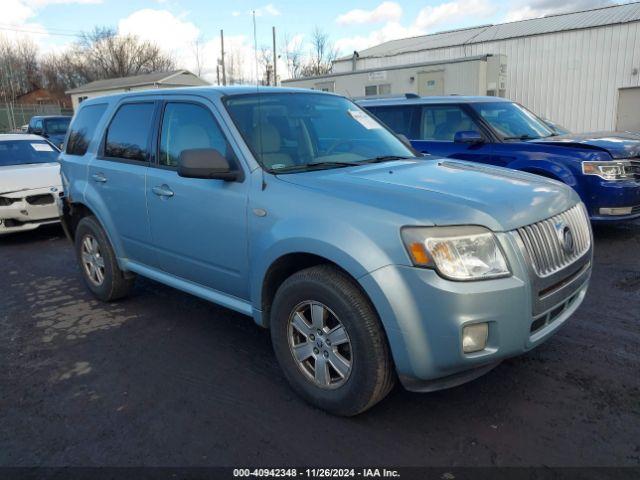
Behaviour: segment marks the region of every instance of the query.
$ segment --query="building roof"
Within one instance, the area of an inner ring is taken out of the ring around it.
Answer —
[[[486,25],[469,28],[389,41],[358,52],[360,58],[393,56],[398,54],[426,50],[508,39],[562,31],[581,29],[640,21],[640,2],[621,5],[616,5],[581,11],[547,16],[543,17],[494,25]],[[336,61],[349,61],[353,58],[349,55],[341,58]]]
[[[179,76],[185,74],[197,77],[187,70],[176,70],[165,72],[157,72],[133,76],[100,80],[94,81],[73,89],[64,92],[70,94],[85,93],[99,91],[127,88],[166,83],[175,84],[180,84]],[[207,83],[202,79],[203,85]]]

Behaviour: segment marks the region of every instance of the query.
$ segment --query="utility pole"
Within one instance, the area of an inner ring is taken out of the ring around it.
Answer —
[[[221,43],[221,56],[222,76],[222,81],[224,86],[226,86],[226,74],[225,67],[224,54],[225,56],[224,49],[224,36],[222,28],[220,31]]]
[[[278,81],[277,78],[277,62],[276,41],[276,31],[275,26],[272,27],[273,47],[273,80],[274,78],[273,85],[276,86]]]

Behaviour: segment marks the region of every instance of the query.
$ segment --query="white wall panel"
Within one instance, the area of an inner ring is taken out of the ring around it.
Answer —
[[[618,92],[621,87],[640,86],[640,74],[633,74],[634,69],[640,70],[640,21],[580,30],[574,30],[467,45],[404,53],[388,57],[362,58],[358,61],[358,69],[382,69],[389,66],[452,59],[487,54],[503,54],[507,56],[508,73],[507,80],[507,96],[521,103],[540,115],[546,116],[575,131],[613,130],[615,126]],[[351,61],[335,63],[335,71],[350,71]]]

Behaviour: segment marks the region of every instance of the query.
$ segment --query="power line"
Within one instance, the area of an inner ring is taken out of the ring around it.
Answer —
[[[70,37],[78,37],[84,35],[80,32],[76,33],[64,33],[52,31],[48,31],[29,29],[8,27],[4,26],[0,26],[0,31],[10,31],[22,33],[27,33],[45,35],[59,36]]]

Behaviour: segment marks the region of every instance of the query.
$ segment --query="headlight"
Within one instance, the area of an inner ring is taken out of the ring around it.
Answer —
[[[506,276],[510,275],[509,267],[493,233],[483,227],[470,226],[466,227],[406,227],[402,229],[402,237],[408,252],[414,264],[420,267],[435,268],[442,276],[454,280],[479,280]]]
[[[584,161],[582,164],[582,172],[586,175],[595,175],[606,180],[619,180],[634,179],[634,172],[635,168],[630,161],[606,161],[602,162],[594,161]]]

